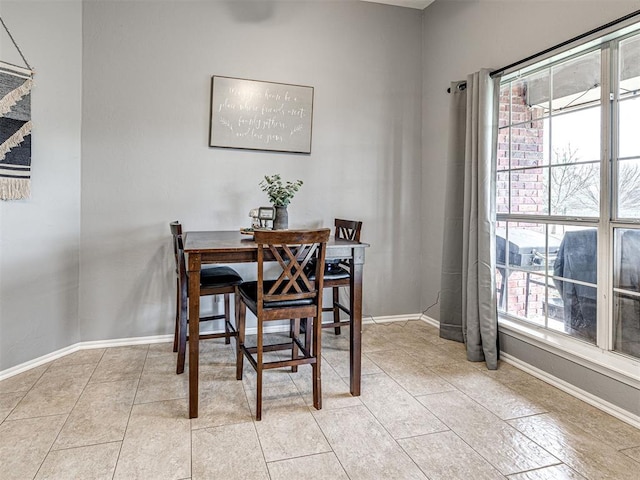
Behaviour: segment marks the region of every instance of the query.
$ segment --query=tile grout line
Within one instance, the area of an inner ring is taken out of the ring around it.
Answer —
[[[85,391],[89,382],[97,367],[102,357],[95,364],[93,369],[76,400],[74,404],[66,415],[66,418],[48,449],[48,450],[36,472],[34,476],[34,480],[36,478],[44,463],[52,451],[52,449],[69,419],[73,411],[82,395]],[[55,361],[49,365],[49,366],[45,372],[43,372],[43,375],[54,365]]]
[[[364,401],[361,401],[363,405],[376,421],[385,431],[393,441],[398,448],[407,456],[416,467],[426,478],[428,480],[429,478],[427,474],[414,459],[402,446],[387,428],[368,407]],[[424,405],[416,399],[416,397],[409,392],[401,385],[389,374],[364,353],[363,354],[371,361],[390,379],[403,391],[420,404],[436,418],[440,419]]]
[[[440,421],[459,439],[488,464],[498,472],[505,478],[508,476],[502,472],[494,463],[479,452],[470,444],[462,438],[456,430],[443,419],[425,405],[420,402],[426,409]],[[496,417],[497,422],[502,422],[506,424],[506,422],[498,417],[498,416],[454,385],[449,382],[443,377],[436,372],[431,371],[435,375],[442,379],[454,388],[454,391],[464,396],[484,410]],[[424,397],[432,395],[436,395],[439,393],[431,393],[433,394],[417,395],[412,396],[419,402],[418,397]],[[429,435],[439,433],[444,433],[442,432],[435,432]],[[537,443],[533,442],[538,446],[540,446]],[[419,437],[417,436],[412,438]]]
[[[11,410],[3,420],[0,424],[1,425],[7,421],[11,421],[9,418],[11,415],[24,399],[29,392],[35,387],[42,377],[49,369],[53,363],[52,361],[43,371],[28,389],[24,391],[12,392],[5,392],[8,393],[19,393],[23,394],[21,398]]]
[[[142,376],[143,371],[149,355],[149,345],[147,345],[147,349],[144,362],[136,383],[135,389],[135,393],[133,396],[132,403],[129,410],[129,415],[128,415],[126,424],[118,452],[118,453],[111,478],[114,480],[117,470],[124,443],[131,418],[133,409],[135,405],[135,399],[137,395],[140,384],[140,380]]]

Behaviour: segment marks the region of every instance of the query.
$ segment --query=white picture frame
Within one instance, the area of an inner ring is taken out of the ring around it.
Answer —
[[[306,154],[310,154],[311,150],[314,87],[218,76],[212,76],[211,89],[209,147],[273,151]]]

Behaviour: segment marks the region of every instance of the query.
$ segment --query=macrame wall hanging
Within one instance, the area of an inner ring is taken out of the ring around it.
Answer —
[[[30,96],[34,73],[4,22],[0,16],[0,21],[27,68],[0,61],[0,200],[11,200],[28,198],[30,194],[31,136],[32,125],[31,120]]]

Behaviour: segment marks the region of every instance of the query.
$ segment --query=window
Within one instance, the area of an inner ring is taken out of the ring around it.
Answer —
[[[640,133],[640,36],[637,32],[596,42],[516,72],[505,75],[501,82],[495,180],[497,294],[500,317],[623,355],[640,359]]]

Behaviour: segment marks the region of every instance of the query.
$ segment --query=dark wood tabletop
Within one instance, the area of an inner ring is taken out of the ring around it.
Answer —
[[[255,259],[249,260],[243,258],[256,255],[257,247],[251,235],[242,234],[238,231],[195,231],[186,233],[184,245],[185,254],[197,253],[211,257],[209,263],[234,263],[221,258],[226,256],[239,258],[238,263],[255,261]],[[362,242],[355,242],[343,239],[337,239],[331,236],[327,245],[327,258],[351,258],[354,247],[363,252],[369,245]]]

